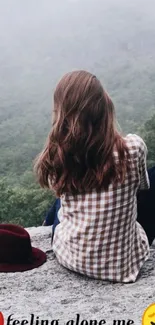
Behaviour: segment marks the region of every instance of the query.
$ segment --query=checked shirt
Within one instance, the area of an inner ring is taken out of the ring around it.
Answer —
[[[135,281],[140,270],[144,263],[149,258],[149,246],[147,237],[141,225],[136,221],[137,217],[137,201],[136,197],[138,189],[145,189],[149,188],[149,183],[146,165],[146,159],[147,149],[143,140],[138,136],[134,134],[129,134],[124,138],[129,149],[131,169],[127,172],[124,184],[118,183],[117,187],[110,184],[108,191],[95,191],[85,194],[79,194],[75,196],[68,194],[63,194],[61,198],[61,207],[59,211],[58,216],[60,223],[56,228],[53,243],[53,249],[59,262],[64,266],[69,269],[94,278],[126,283]],[[117,152],[114,152],[115,159],[117,159]]]

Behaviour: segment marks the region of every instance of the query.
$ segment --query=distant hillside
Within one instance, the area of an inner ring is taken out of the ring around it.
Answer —
[[[0,206],[0,222],[8,218],[25,225],[39,224],[52,200],[52,195],[43,191],[35,184],[32,169],[32,161],[43,146],[51,125],[52,97],[54,87],[61,76],[68,71],[76,69],[83,69],[91,71],[99,77],[110,94],[115,104],[118,121],[124,133],[131,132],[142,134],[146,140],[149,150],[148,162],[150,166],[155,163],[155,141],[154,137],[155,131],[153,114],[155,113],[155,0],[74,0],[40,1],[36,0],[23,2],[19,0],[9,1],[1,0],[0,40],[0,151],[1,203],[8,202]],[[148,119],[149,121],[143,126]]]
[[[41,149],[50,128],[50,124],[52,104],[52,91],[60,77],[66,72],[73,69],[87,69],[96,74],[101,79],[111,95],[115,104],[119,122],[124,132],[136,132],[139,125],[146,121],[155,110],[155,4],[153,0],[144,1],[136,0],[128,1],[116,0],[104,1],[100,0],[58,1],[52,1],[41,2],[28,0],[24,3],[19,0],[15,0],[8,6],[6,2],[1,0],[1,9],[0,34],[1,41],[0,48],[0,73],[1,77],[0,86],[0,176],[10,174],[10,182],[14,176],[20,176],[28,169],[32,168],[31,161]]]

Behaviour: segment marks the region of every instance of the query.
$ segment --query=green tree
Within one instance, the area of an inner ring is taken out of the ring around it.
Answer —
[[[152,118],[147,121],[144,126],[144,139],[147,145],[148,151],[148,166],[150,166],[155,165],[155,115],[153,115]]]
[[[50,191],[43,190],[37,187],[33,188],[25,188],[17,186],[13,187],[9,186],[4,177],[0,182],[0,223],[12,223],[19,224],[25,227],[36,226],[41,225],[44,220],[45,214],[50,206],[54,198]]]

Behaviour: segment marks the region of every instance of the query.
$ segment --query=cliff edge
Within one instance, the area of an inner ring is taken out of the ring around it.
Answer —
[[[151,249],[151,256],[142,269],[140,276],[136,283],[130,284],[115,284],[92,279],[79,275],[68,270],[59,265],[51,249],[50,243],[51,235],[51,227],[35,227],[27,229],[31,237],[32,245],[41,249],[47,253],[47,262],[40,267],[32,270],[21,273],[0,273],[0,310],[3,314],[5,320],[12,313],[12,320],[9,325],[16,325],[20,323],[12,323],[15,319],[20,321],[27,320],[21,325],[43,325],[42,320],[49,320],[44,324],[61,325],[66,324],[68,321],[73,320],[69,325],[83,325],[122,324],[120,325],[133,324],[140,325],[141,321],[142,315],[147,306],[155,302],[155,244]],[[113,320],[124,320],[125,322],[118,323]],[[89,320],[97,320],[93,324]],[[105,319],[105,323],[100,321]]]

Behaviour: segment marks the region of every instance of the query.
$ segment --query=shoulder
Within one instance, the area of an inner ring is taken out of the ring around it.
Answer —
[[[144,141],[139,135],[135,134],[129,134],[124,138],[126,142],[128,147],[133,151],[136,151],[139,155],[140,157],[143,153],[147,153],[147,147]]]

